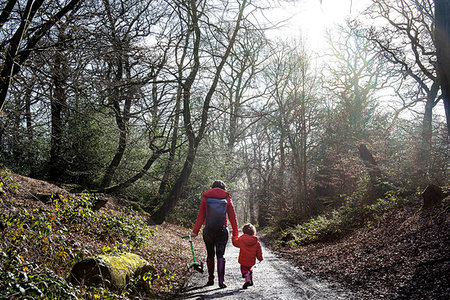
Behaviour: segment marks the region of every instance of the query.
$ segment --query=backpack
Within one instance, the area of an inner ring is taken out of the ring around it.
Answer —
[[[226,218],[227,200],[226,198],[222,199],[214,198],[206,198],[206,205],[207,208],[206,213],[206,227],[213,229],[222,229],[225,223]]]

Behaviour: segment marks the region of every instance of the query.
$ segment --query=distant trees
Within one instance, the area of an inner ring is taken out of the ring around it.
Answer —
[[[387,69],[383,67],[383,61],[368,40],[360,36],[349,26],[343,26],[333,31],[334,35],[340,37],[330,38],[330,51],[327,66],[325,73],[327,79],[324,87],[327,91],[328,100],[324,112],[326,116],[324,120],[324,131],[321,137],[317,162],[319,170],[315,183],[315,195],[326,203],[332,202],[337,198],[332,194],[348,194],[355,189],[364,171],[357,151],[361,143],[368,144],[374,143],[375,134],[384,124],[377,124],[380,107],[376,94],[386,83],[389,75]]]
[[[311,175],[314,167],[311,163],[311,155],[318,139],[314,136],[320,132],[319,112],[322,104],[319,94],[320,88],[320,81],[311,65],[311,61],[301,43],[297,41],[293,44],[286,41],[280,41],[272,44],[268,53],[268,58],[265,62],[262,83],[266,88],[265,97],[261,101],[260,107],[264,107],[264,113],[260,119],[249,127],[250,136],[243,141],[244,160],[248,166],[245,172],[245,177],[251,189],[249,218],[253,218],[252,212],[257,203],[259,210],[257,222],[262,226],[267,225],[272,217],[279,218],[289,215],[310,215],[315,209],[310,197]]]

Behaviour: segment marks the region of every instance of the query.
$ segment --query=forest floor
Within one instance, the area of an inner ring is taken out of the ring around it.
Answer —
[[[280,246],[272,247],[274,251],[292,262],[307,273],[332,281],[336,281],[343,284],[358,295],[357,299],[450,299],[450,215],[449,207],[450,197],[446,197],[441,206],[428,210],[422,210],[420,201],[410,204],[399,210],[384,214],[380,220],[373,226],[361,229],[338,240],[330,242],[322,242],[305,246],[289,248]]]
[[[131,202],[117,197],[106,195],[101,196],[108,200],[105,206],[95,213],[84,210],[90,217],[85,216],[85,224],[65,220],[70,218],[69,213],[62,214],[62,202],[58,208],[50,202],[38,200],[39,194],[56,195],[67,199],[82,197],[77,193],[72,193],[61,187],[51,183],[12,173],[0,179],[0,275],[5,275],[4,268],[16,258],[21,260],[12,266],[18,276],[14,280],[11,289],[21,286],[28,293],[30,281],[24,282],[23,275],[36,278],[47,268],[62,279],[67,278],[73,265],[80,257],[85,258],[105,253],[105,249],[115,250],[123,244],[131,245],[130,237],[141,236],[142,225],[152,234],[145,237],[145,242],[140,246],[132,248],[131,252],[138,254],[149,262],[158,272],[153,283],[151,295],[144,293],[137,297],[141,299],[173,298],[173,293],[187,280],[191,273],[186,266],[192,262],[192,255],[188,241],[180,237],[189,233],[190,229],[166,223],[159,225],[147,225],[148,215],[130,209]],[[38,220],[51,227],[50,234],[42,239],[31,224],[37,224]],[[80,289],[77,295],[79,299],[97,297],[97,291]],[[0,276],[0,299],[10,299],[11,293],[1,289],[11,285],[3,286],[1,281],[7,279]],[[46,282],[31,282],[37,287],[50,285],[57,282],[45,274]],[[106,227],[97,220],[105,215],[115,217],[108,220],[115,222]],[[202,255],[203,246],[199,243],[194,245],[197,254]],[[11,261],[6,255],[10,253],[17,253]],[[26,262],[29,267],[21,272],[20,267]],[[127,299],[114,294],[109,299]],[[132,224],[135,228],[130,227],[130,222],[137,222]],[[42,241],[49,241],[44,245]],[[17,299],[14,295],[11,299]],[[91,291],[91,295],[86,296]]]

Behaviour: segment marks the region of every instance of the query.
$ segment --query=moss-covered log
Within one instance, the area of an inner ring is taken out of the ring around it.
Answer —
[[[150,266],[146,260],[136,254],[130,253],[121,253],[123,254],[111,255],[100,255],[96,257],[86,259],[79,262],[74,265],[71,271],[69,279],[73,284],[96,285],[103,285],[108,288],[118,290],[123,289],[126,285],[130,278],[140,276],[148,272],[156,273],[155,267]]]

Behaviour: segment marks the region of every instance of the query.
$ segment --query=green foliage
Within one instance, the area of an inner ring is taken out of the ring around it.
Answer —
[[[292,246],[309,244],[315,242],[332,240],[363,226],[372,226],[380,219],[383,214],[403,206],[411,200],[400,196],[401,191],[390,190],[386,192],[383,198],[379,198],[376,202],[372,204],[364,205],[361,197],[365,196],[364,188],[360,187],[358,190],[350,196],[343,196],[346,200],[344,205],[327,213],[316,216],[296,226],[292,229],[281,233],[282,234],[292,233],[295,239],[286,244]]]
[[[125,244],[115,241],[115,243],[113,247],[111,247],[104,245],[102,249],[102,253],[104,254],[108,254],[113,255],[127,252],[131,251],[132,247],[126,244]]]
[[[92,108],[82,107],[83,110],[70,116],[67,121],[67,129],[65,139],[64,145],[63,143],[65,160],[68,161],[66,178],[61,178],[61,181],[72,183],[76,183],[83,186],[93,186],[101,180],[104,171],[104,167],[109,163],[109,156],[114,150],[116,146],[116,137],[110,132],[112,127],[114,127],[114,120],[103,113],[92,113]],[[83,99],[83,101],[90,101],[90,99]]]
[[[152,235],[156,235],[155,231],[147,229],[145,222],[140,218],[136,217],[132,215],[131,210],[129,210],[127,215],[118,213],[108,214],[101,214],[98,220],[105,228],[109,229],[114,232],[122,235],[128,238],[130,244],[134,247],[138,247],[142,246],[145,242],[146,238]]]
[[[87,193],[68,198],[61,195],[52,195],[51,201],[47,205],[25,206],[15,201],[13,196],[17,191],[17,186],[11,178],[9,171],[0,170],[0,216],[2,232],[0,238],[0,299],[22,298],[63,299],[117,299],[118,295],[99,287],[74,287],[64,279],[73,265],[92,254],[85,250],[79,240],[88,239],[100,243],[104,243],[103,252],[108,253],[114,253],[126,251],[143,246],[149,236],[156,235],[156,231],[150,229],[138,215],[130,209],[115,212],[93,211],[92,206],[94,197]],[[159,290],[170,290],[175,284],[172,280],[174,275],[162,272],[158,285]],[[108,246],[112,241],[115,246]],[[152,292],[150,287],[147,292]],[[129,291],[124,293],[134,293]]]
[[[150,272],[145,273],[139,277],[131,278],[126,287],[122,292],[122,296],[132,298],[147,298],[150,296],[158,298],[156,291],[162,291],[167,293],[174,289],[175,287],[179,285],[175,278],[176,274],[173,273],[166,269],[163,269],[162,272],[157,274]]]
[[[26,299],[78,299],[77,294],[78,290],[48,268],[41,268],[36,264],[27,262],[20,256],[16,250],[10,249],[5,252],[0,250],[0,255],[5,262],[5,270],[0,276],[0,299],[7,299],[17,298]]]

